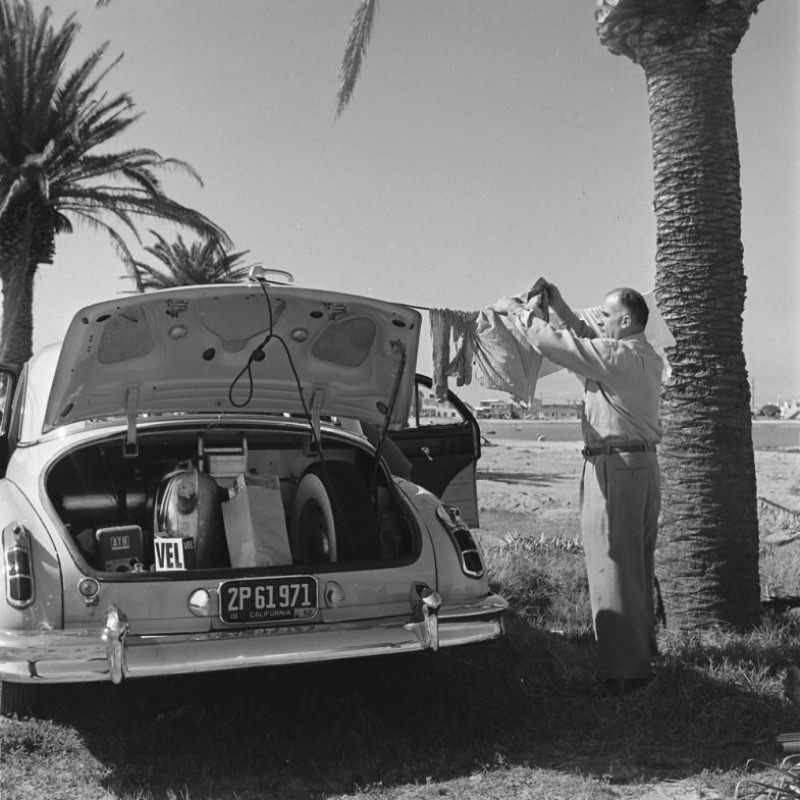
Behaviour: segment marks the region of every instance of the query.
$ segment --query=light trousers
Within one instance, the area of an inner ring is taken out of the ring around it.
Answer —
[[[587,457],[581,482],[581,522],[595,635],[598,645],[600,679],[636,679],[650,676],[656,655],[654,596],[654,554],[660,505],[660,477],[656,452],[632,452]]]

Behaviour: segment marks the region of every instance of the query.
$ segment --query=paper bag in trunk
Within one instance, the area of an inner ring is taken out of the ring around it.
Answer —
[[[222,504],[224,527],[232,567],[241,567],[287,565],[292,563],[292,559],[278,476],[272,475],[238,475],[230,491],[230,499]]]

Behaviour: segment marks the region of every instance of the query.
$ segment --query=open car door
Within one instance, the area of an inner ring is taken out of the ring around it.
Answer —
[[[447,400],[436,404],[430,378],[417,374],[407,428],[389,431],[389,436],[411,463],[411,480],[439,496],[446,503],[458,507],[465,522],[472,528],[479,525],[476,480],[476,465],[480,455],[480,431],[478,423],[469,409],[456,395],[449,391]]]

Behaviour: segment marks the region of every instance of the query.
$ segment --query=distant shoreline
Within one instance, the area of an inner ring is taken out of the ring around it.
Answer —
[[[573,442],[582,440],[580,420],[517,420],[483,419],[478,421],[482,436],[490,439],[523,440],[561,442]],[[753,444],[755,449],[790,448],[800,448],[800,420],[753,420]]]

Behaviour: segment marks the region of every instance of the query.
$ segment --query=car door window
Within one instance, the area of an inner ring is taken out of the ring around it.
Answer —
[[[454,396],[450,394],[445,400],[438,400],[428,382],[424,382],[418,377],[416,385],[416,391],[409,418],[409,427],[416,428],[436,425],[440,426],[465,425],[469,424],[462,405],[460,409]]]

